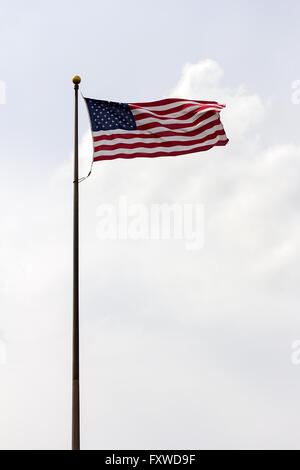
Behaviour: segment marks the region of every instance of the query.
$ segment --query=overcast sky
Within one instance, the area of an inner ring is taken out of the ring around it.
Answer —
[[[300,78],[298,58],[300,4],[296,0],[283,2],[259,1],[145,1],[12,1],[2,0],[0,15],[0,83],[6,87],[5,103],[0,104],[1,211],[0,254],[0,449],[69,449],[71,426],[72,211],[73,90],[71,76],[81,74],[83,95],[125,102],[153,100],[171,96],[194,99],[214,99],[227,105],[221,116],[230,141],[229,145],[200,154],[172,158],[123,160],[96,163],[91,177],[81,184],[81,358],[82,387],[82,447],[86,449],[175,449],[300,448],[300,367],[291,362],[292,343],[300,339],[299,290],[300,274],[299,223],[300,185],[300,107],[292,103],[292,83]],[[205,244],[202,250],[189,251],[182,240],[135,241],[131,240],[100,241],[97,235],[97,211],[102,203],[117,204],[122,195],[132,204],[203,204],[205,211]],[[80,103],[81,175],[87,174],[92,155],[87,113],[82,99]]]

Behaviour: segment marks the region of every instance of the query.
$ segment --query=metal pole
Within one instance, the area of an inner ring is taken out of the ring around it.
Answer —
[[[80,450],[80,393],[79,370],[79,209],[78,156],[78,95],[79,85],[81,81],[80,77],[76,76],[73,79],[75,94],[75,128],[74,151],[74,183],[73,228],[73,362],[72,385],[72,450]]]

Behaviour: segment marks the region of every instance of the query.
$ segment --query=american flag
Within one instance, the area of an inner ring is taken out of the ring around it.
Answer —
[[[109,160],[120,158],[151,157],[178,156],[178,155],[204,151],[216,146],[223,146],[227,144],[228,140],[220,119],[220,112],[225,106],[212,101],[201,101],[170,98],[158,101],[141,103],[121,103],[85,98],[90,117],[94,146],[94,161]]]

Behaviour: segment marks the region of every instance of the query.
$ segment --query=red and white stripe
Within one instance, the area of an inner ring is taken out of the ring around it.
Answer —
[[[159,101],[144,103],[135,103],[129,104],[136,123],[137,129],[133,131],[118,129],[106,131],[93,132],[94,146],[94,161],[122,158],[149,157],[176,156],[183,154],[205,151],[215,146],[223,146],[227,144],[228,140],[220,119],[220,112],[225,106],[215,102],[199,101],[179,99],[165,99]]]

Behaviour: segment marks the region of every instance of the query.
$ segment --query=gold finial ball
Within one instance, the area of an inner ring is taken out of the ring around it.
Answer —
[[[72,81],[75,85],[79,85],[81,82],[81,78],[77,75],[73,77]]]

